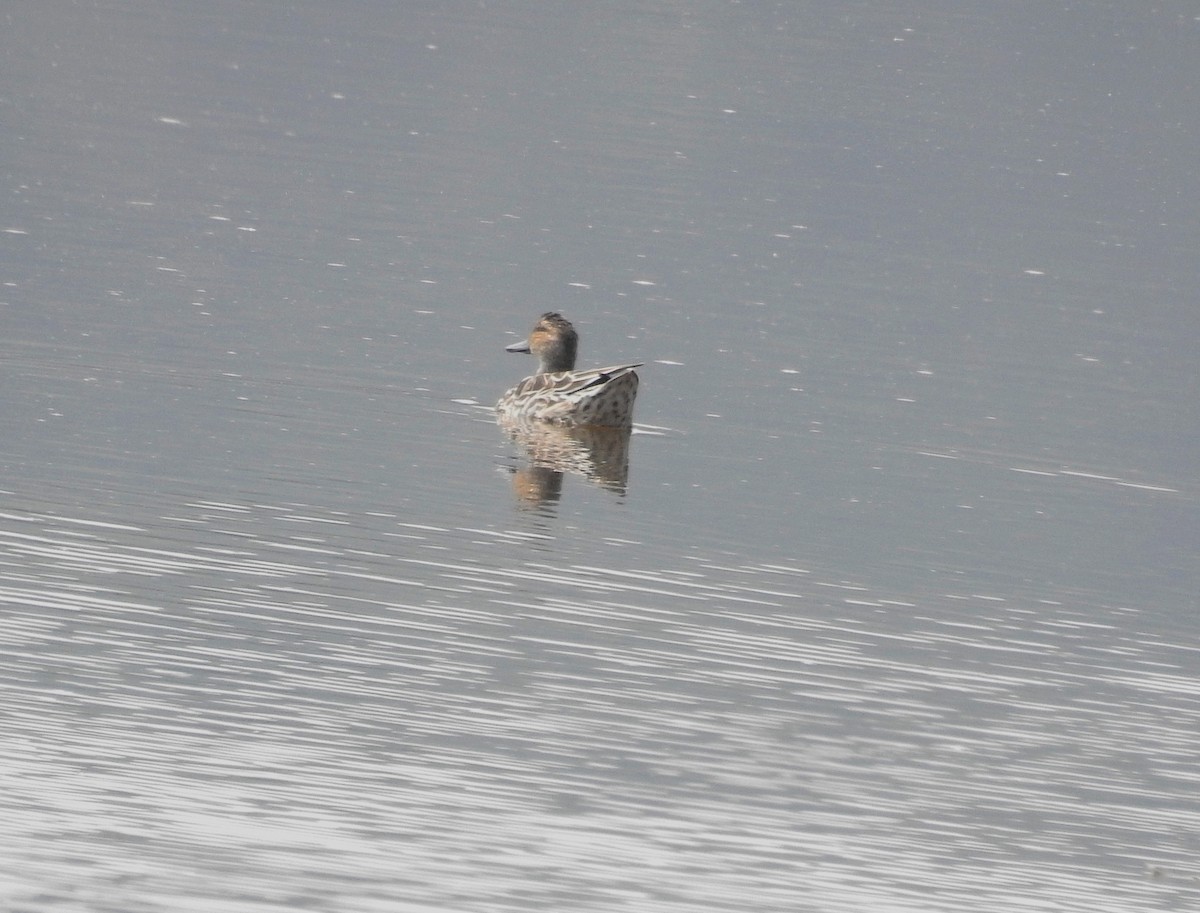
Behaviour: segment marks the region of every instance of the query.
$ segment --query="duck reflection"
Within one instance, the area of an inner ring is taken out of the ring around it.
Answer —
[[[499,424],[520,449],[528,465],[515,471],[513,478],[514,492],[522,506],[539,506],[559,501],[564,473],[572,472],[583,476],[599,486],[623,495],[627,487],[631,429],[584,425],[572,426],[535,421],[529,422],[500,418]]]

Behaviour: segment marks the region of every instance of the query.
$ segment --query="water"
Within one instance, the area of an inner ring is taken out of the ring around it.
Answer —
[[[1198,590],[1195,135],[1187,85],[1197,74],[1190,6],[911,4],[394,5],[176,5],[43,6],[5,16],[0,301],[5,322],[0,494],[0,740],[0,906],[16,911],[509,910],[1185,910],[1200,900],[1195,594]],[[583,364],[646,361],[623,481],[533,470],[486,408],[530,366],[502,349],[552,307],[581,327]]]

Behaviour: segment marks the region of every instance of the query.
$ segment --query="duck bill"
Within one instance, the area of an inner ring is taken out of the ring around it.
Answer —
[[[509,345],[505,347],[505,351],[511,353],[526,354],[530,354],[531,351],[528,340],[527,340]]]

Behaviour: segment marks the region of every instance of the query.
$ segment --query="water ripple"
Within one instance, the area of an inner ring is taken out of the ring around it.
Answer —
[[[1115,911],[1196,897],[1197,652],[1139,628],[1137,610],[1090,601],[965,591],[888,592],[780,562],[737,565],[695,554],[666,569],[629,561],[531,561],[520,535],[407,524],[394,517],[326,515],[314,507],[196,502],[150,528],[9,512],[0,519],[5,768],[0,771],[7,901],[60,909],[283,909],[294,901],[354,910],[424,908],[730,910],[978,909]],[[81,894],[47,896],[38,892],[78,868]]]

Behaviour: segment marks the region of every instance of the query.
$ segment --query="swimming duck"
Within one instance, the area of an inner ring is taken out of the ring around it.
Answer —
[[[535,420],[565,424],[629,428],[639,381],[634,369],[643,363],[619,365],[579,371],[574,370],[579,337],[571,323],[557,313],[548,312],[540,317],[527,340],[506,347],[507,352],[533,354],[539,358],[538,371],[505,393],[497,404],[498,418],[508,422]]]

